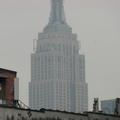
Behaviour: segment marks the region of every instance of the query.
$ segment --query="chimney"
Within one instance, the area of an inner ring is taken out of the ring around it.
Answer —
[[[99,112],[99,99],[98,98],[94,98],[93,108],[93,112]]]

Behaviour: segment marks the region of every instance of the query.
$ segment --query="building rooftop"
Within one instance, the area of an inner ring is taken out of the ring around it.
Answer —
[[[2,68],[0,68],[0,73],[4,73],[2,72],[4,71],[16,74],[18,72],[10,70]]]

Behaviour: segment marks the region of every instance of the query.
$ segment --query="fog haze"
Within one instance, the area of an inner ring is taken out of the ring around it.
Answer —
[[[67,23],[72,27],[74,33],[78,34],[78,40],[81,41],[81,51],[85,54],[86,58],[86,82],[88,83],[89,93],[89,110],[92,110],[92,106],[94,97],[98,97],[100,100],[109,99],[113,99],[120,96],[119,90],[120,82],[120,0],[65,0],[64,11],[65,9],[66,19]],[[31,79],[30,70],[30,54],[34,52],[33,49],[33,39],[37,39],[38,32],[42,32],[44,27],[47,25],[49,19],[50,9],[50,0],[0,0],[0,67],[3,68],[12,70],[17,71],[17,75],[20,80],[20,100],[27,104],[28,104],[28,83]]]

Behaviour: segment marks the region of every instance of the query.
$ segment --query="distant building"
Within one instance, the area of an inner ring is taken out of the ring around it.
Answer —
[[[51,12],[49,22],[45,28],[44,27],[43,33],[38,33],[38,38],[35,49],[36,51],[31,56],[31,81],[29,84],[29,105],[31,109],[39,109],[44,108],[48,109],[65,111],[72,112],[77,112],[75,113],[86,111],[88,110],[88,84],[86,83],[85,76],[85,55],[79,53],[80,47],[79,41],[77,39],[77,35],[72,33],[72,29],[66,22],[63,3],[63,0],[51,0]]]
[[[16,99],[18,100],[18,95],[19,97],[18,90],[19,89],[18,85],[19,87],[18,82],[18,78],[16,78],[16,76],[17,72],[14,71],[1,68],[0,69],[0,104],[10,104],[10,102],[7,102],[11,100],[12,101]]]
[[[103,112],[104,113],[113,114],[115,111],[116,103],[116,99],[113,99],[109,100],[102,100],[101,103],[101,109]]]

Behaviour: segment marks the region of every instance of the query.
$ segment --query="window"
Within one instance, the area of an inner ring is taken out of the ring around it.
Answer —
[[[58,46],[58,50],[61,51],[61,45],[59,44]]]
[[[47,45],[47,49],[49,52],[50,48],[50,45],[48,43]]]
[[[65,53],[65,45],[63,43],[63,50]]]
[[[72,55],[72,46],[70,44],[70,55]]]
[[[42,46],[40,44],[40,52],[42,52]]]
[[[77,53],[76,52],[76,49],[74,45],[73,47],[73,54]]]
[[[66,45],[66,55],[68,55],[68,45]]]
[[[0,90],[2,90],[2,85],[0,83]]]
[[[98,118],[93,119],[96,120],[98,120]]]

